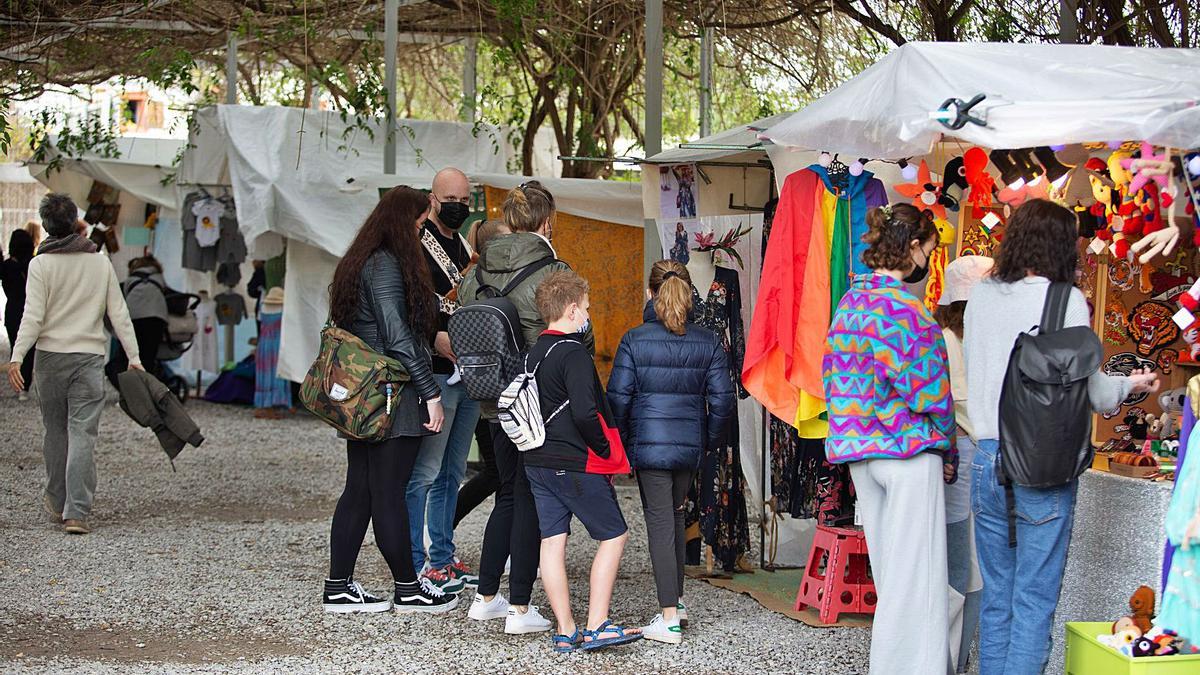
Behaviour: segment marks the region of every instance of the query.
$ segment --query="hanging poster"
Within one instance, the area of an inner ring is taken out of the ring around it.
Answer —
[[[692,219],[664,218],[657,220],[658,224],[663,258],[677,261],[685,265],[689,262],[692,249],[696,247],[696,236],[700,233],[701,225],[700,220]]]
[[[697,206],[695,184],[696,167],[691,164],[659,166],[660,190],[660,217],[667,219],[684,219],[695,218],[697,214]]]

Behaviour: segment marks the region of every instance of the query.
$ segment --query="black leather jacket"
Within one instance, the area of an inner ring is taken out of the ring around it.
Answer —
[[[441,391],[433,376],[430,345],[413,330],[409,322],[404,281],[398,261],[389,253],[381,250],[371,256],[361,271],[358,314],[349,330],[376,351],[399,360],[410,374],[411,381],[402,391],[393,411],[393,423],[391,437],[429,435],[422,425],[429,419],[424,402],[440,396]]]

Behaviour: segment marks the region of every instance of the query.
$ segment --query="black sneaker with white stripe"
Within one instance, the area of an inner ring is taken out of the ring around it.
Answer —
[[[443,613],[454,609],[458,603],[458,595],[444,592],[430,581],[427,577],[421,576],[418,581],[408,582],[396,582],[394,608],[397,613]]]
[[[385,598],[379,597],[365,591],[359,583],[349,579],[336,580],[326,579],[324,584],[323,605],[324,611],[334,613],[379,612],[385,612],[391,609],[393,603]]]

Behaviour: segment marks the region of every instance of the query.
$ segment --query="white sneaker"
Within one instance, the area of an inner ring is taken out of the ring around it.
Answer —
[[[644,639],[675,645],[681,644],[683,638],[679,618],[669,621],[665,619],[662,614],[658,614],[648,626],[642,628],[642,635]]]
[[[677,616],[680,626],[687,627],[689,622],[688,617],[687,608],[681,600],[677,604]]]
[[[552,623],[541,615],[535,605],[529,605],[526,613],[520,613],[514,606],[508,608],[505,624],[505,633],[513,635],[524,634],[547,631],[551,629]]]
[[[485,601],[482,594],[476,593],[468,613],[468,617],[473,620],[482,621],[497,619],[507,617],[510,607],[509,602],[499,593],[493,597],[491,602]]]

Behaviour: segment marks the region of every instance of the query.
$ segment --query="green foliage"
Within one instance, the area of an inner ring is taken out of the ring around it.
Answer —
[[[31,139],[32,153],[30,163],[46,164],[49,171],[61,170],[65,159],[80,158],[89,153],[104,158],[117,158],[121,156],[117,145],[118,129],[113,125],[105,123],[98,114],[89,114],[79,119],[67,119],[63,111],[56,109],[42,109],[32,119]]]

